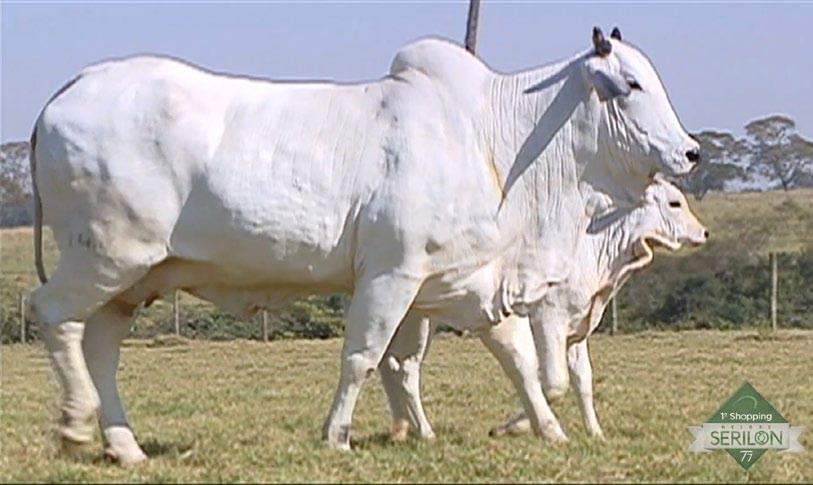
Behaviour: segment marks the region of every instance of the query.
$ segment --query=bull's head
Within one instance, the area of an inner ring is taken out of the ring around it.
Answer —
[[[584,72],[586,81],[606,108],[602,112],[599,134],[610,159],[622,161],[629,167],[650,167],[651,172],[661,171],[674,175],[688,173],[700,160],[699,145],[683,128],[671,104],[661,80],[648,58],[636,48],[622,41],[620,31],[615,28],[608,40],[597,26],[593,31],[593,53],[585,59]]]

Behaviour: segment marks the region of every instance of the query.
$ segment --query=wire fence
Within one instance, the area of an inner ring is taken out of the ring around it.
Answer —
[[[149,308],[139,309],[130,333],[137,338],[154,338],[167,335],[206,340],[248,339],[266,341],[288,338],[325,338],[341,336],[343,332],[343,316],[348,297],[337,295],[327,298],[312,297],[298,301],[282,312],[259,311],[253,318],[242,319],[221,311],[210,304],[177,290],[172,295]],[[813,258],[788,258],[776,253],[770,253],[768,258],[760,261],[761,274],[756,284],[756,302],[725,301],[743,297],[735,294],[727,297],[704,287],[705,281],[700,281],[700,287],[687,286],[694,289],[683,296],[683,301],[669,302],[678,290],[674,290],[661,306],[673,304],[682,313],[677,328],[731,328],[739,325],[722,325],[713,321],[715,317],[708,313],[709,302],[697,301],[697,297],[708,296],[716,308],[731,305],[750,308],[747,325],[760,327],[775,331],[782,326],[813,328],[813,293],[810,274],[813,270]],[[600,329],[612,335],[631,332],[651,327],[668,328],[674,323],[667,318],[658,318],[660,325],[641,324],[635,311],[637,300],[642,299],[639,288],[624,289],[610,302]],[[27,292],[17,292],[14,308],[1,309],[2,331],[0,338],[3,343],[36,341],[39,333],[37,327],[26,320]],[[653,285],[646,280],[638,284],[649,291]],[[715,279],[725,279],[725,275],[715,275]],[[765,287],[760,281],[769,281],[769,286]],[[654,298],[650,293],[645,298]],[[782,286],[789,280],[791,284]]]

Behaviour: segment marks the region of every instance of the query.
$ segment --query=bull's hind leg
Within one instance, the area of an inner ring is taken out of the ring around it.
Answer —
[[[123,465],[133,464],[145,460],[146,456],[137,443],[127,421],[117,387],[116,376],[119,362],[121,341],[125,338],[134,319],[134,307],[114,300],[95,312],[86,323],[82,347],[89,372],[98,394],[101,406],[100,423],[105,444],[105,456]]]
[[[330,413],[323,428],[323,435],[330,447],[342,450],[350,450],[350,429],[354,408],[363,383],[377,368],[399,324],[414,300],[421,282],[415,279],[386,272],[371,278],[363,278],[356,286],[347,316],[345,340],[342,353],[341,376]]]
[[[88,442],[93,438],[93,424],[98,403],[98,397],[92,383],[82,351],[83,322],[118,293],[132,284],[146,272],[146,268],[123,265],[80,247],[68,247],[61,256],[58,268],[50,280],[30,295],[28,315],[32,321],[40,325],[42,338],[63,391],[62,415],[59,431],[64,449],[68,450]]]
[[[387,395],[393,419],[391,433],[391,440],[398,442],[406,440],[409,427],[412,425],[422,439],[431,439],[435,437],[422,405],[420,394],[420,369],[428,348],[433,330],[429,320],[410,312],[399,327],[379,368],[383,386]]]

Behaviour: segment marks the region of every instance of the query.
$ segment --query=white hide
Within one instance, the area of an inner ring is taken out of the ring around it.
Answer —
[[[653,260],[652,243],[675,251],[685,244],[696,246],[706,242],[707,232],[691,211],[684,196],[678,188],[657,176],[645,193],[638,206],[627,209],[612,209],[592,221],[575,254],[574,268],[567,282],[548,291],[537,311],[543,331],[534,333],[540,366],[539,371],[546,396],[549,400],[561,396],[567,390],[568,378],[578,395],[585,427],[591,435],[602,435],[593,406],[592,393],[592,372],[586,339],[597,327],[609,300],[627,280],[632,272],[643,268]],[[388,396],[417,403],[409,412],[416,415],[412,423],[419,423],[422,435],[433,435],[420,403],[416,387],[400,389],[401,393],[388,392]],[[524,411],[491,432],[495,435],[528,431],[531,427]],[[399,352],[401,347],[409,345],[399,334],[395,338],[391,352]],[[418,381],[420,376],[405,376],[405,380]],[[418,374],[421,367],[414,365],[410,368]],[[407,431],[401,425],[401,434]]]
[[[612,54],[601,58],[590,51],[559,63],[511,75],[497,74],[457,45],[431,38],[408,45],[397,54],[388,77],[368,83],[278,82],[214,74],[168,58],[138,57],[106,62],[86,69],[50,101],[39,118],[32,141],[32,168],[45,222],[52,227],[61,255],[56,274],[30,297],[30,317],[46,326],[98,318],[99,312],[124,320],[134,307],[178,287],[240,314],[278,306],[293,297],[317,293],[354,292],[349,311],[340,385],[324,432],[331,446],[349,448],[349,422],[362,380],[377,366],[396,328],[408,311],[440,319],[459,328],[488,328],[506,308],[529,309],[539,302],[550,284],[565,280],[586,214],[580,183],[622,202],[642,190],[650,173],[659,170],[681,173],[692,167],[683,154],[698,147],[678,122],[652,66],[636,48],[614,40]],[[594,93],[599,74],[636,78],[647,90],[602,101]],[[113,389],[118,353],[100,357],[85,349],[89,367],[105,369],[92,375],[95,385]],[[102,415],[124,416],[116,392],[104,393]],[[117,346],[118,334],[99,339]],[[71,367],[55,367],[60,375],[73,372]],[[131,445],[123,455],[141,457]]]

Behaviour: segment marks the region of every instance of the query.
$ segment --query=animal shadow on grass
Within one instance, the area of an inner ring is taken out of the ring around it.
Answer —
[[[142,448],[148,457],[163,457],[183,460],[191,456],[194,452],[194,443],[189,443],[169,442],[165,443],[152,438],[141,443]]]
[[[184,460],[190,457],[194,454],[194,445],[187,443],[163,443],[153,439],[149,439],[143,442],[140,442],[140,446],[149,459],[161,457],[171,459],[180,460]],[[92,462],[96,464],[107,462],[111,462],[111,458],[103,454],[93,457]]]
[[[389,433],[383,432],[376,432],[378,433],[368,434],[358,439],[354,438],[351,438],[351,448],[357,450],[366,450],[390,446],[394,444],[390,439]]]
[[[392,441],[389,432],[378,432],[366,435],[358,439],[354,438],[351,439],[351,447],[356,450],[372,450],[376,449],[397,447],[412,448],[429,445],[436,442],[436,440],[425,440],[418,437],[411,432],[405,442],[396,442]],[[436,433],[445,437],[453,436],[454,428],[442,426],[434,427]]]

